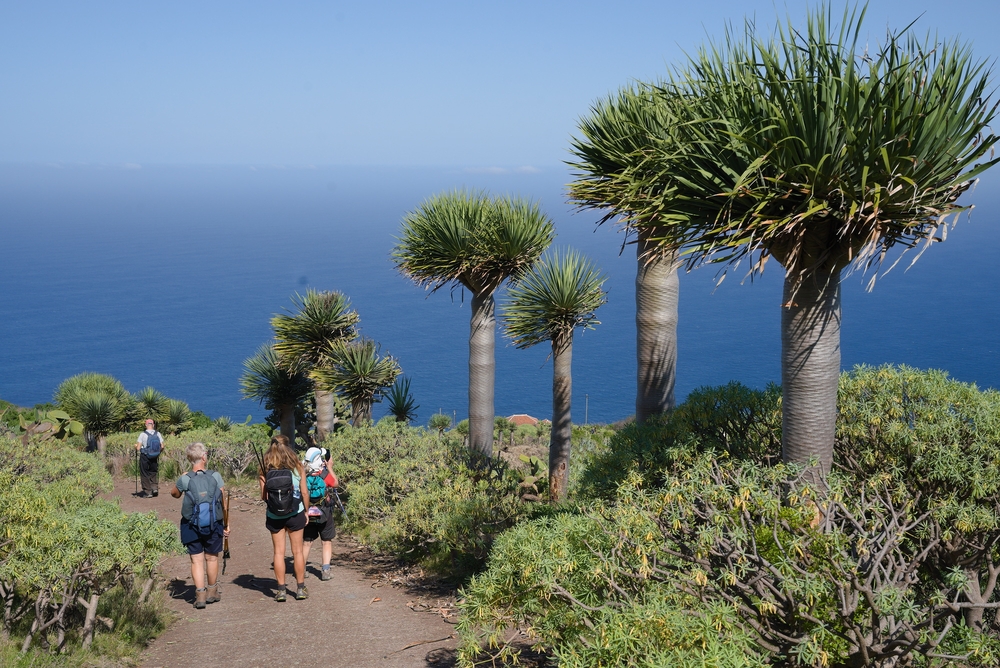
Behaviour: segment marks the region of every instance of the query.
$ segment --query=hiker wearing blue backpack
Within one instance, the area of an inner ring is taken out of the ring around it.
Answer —
[[[135,447],[139,454],[139,469],[141,477],[142,492],[139,497],[156,497],[158,493],[158,460],[164,449],[164,438],[155,428],[155,422],[148,418],[145,422],[145,431],[139,434]]]
[[[329,460],[330,454],[326,448],[312,447],[306,451],[304,465],[307,476],[307,486],[310,504],[307,513],[308,523],[305,528],[303,537],[305,558],[307,564],[313,543],[319,537],[322,542],[321,582],[332,580],[331,564],[332,554],[332,542],[336,534],[336,526],[333,517],[333,504],[330,498],[331,491],[338,483]]]
[[[224,484],[220,473],[207,469],[207,450],[203,443],[193,443],[186,448],[186,456],[191,465],[191,471],[183,473],[169,493],[175,498],[183,498],[180,525],[180,538],[190,555],[192,578],[196,588],[195,609],[204,609],[206,605],[222,600],[217,580],[219,569],[219,555],[222,550],[224,538],[229,536],[229,527],[225,525],[223,503]]]

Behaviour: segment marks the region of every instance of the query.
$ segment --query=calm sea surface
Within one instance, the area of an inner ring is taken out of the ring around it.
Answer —
[[[241,400],[238,383],[243,361],[270,336],[269,317],[289,306],[292,293],[310,288],[346,292],[362,317],[362,331],[396,357],[411,380],[421,423],[440,410],[462,419],[467,413],[468,295],[444,290],[429,295],[396,273],[388,257],[403,214],[434,192],[466,186],[536,198],[557,225],[556,245],[580,248],[607,272],[608,304],[598,312],[602,325],[575,338],[573,418],[611,422],[634,412],[634,251],[612,227],[596,228],[594,214],[572,212],[563,195],[569,174],[559,167],[535,172],[474,172],[452,169],[213,167],[64,167],[4,165],[0,167],[0,398],[22,405],[48,401],[59,381],[78,372],[95,371],[115,375],[131,392],[150,385],[213,416],[262,419],[266,412],[253,401]],[[957,379],[1000,388],[1000,307],[995,296],[1000,280],[1000,174],[989,174],[968,200],[978,205],[969,220],[964,215],[945,243],[935,245],[907,272],[908,258],[866,293],[861,275],[844,279],[843,365],[892,363],[946,369]],[[742,273],[733,274],[716,290],[712,267],[681,276],[678,396],[698,387],[736,380],[757,388],[779,379],[779,311],[782,271],[774,262],[762,279],[741,284]],[[551,415],[551,367],[544,346],[521,352],[498,338],[496,412]]]

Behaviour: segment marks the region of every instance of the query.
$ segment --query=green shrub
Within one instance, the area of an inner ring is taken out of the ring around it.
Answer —
[[[641,425],[631,421],[615,433],[609,429],[607,447],[598,446],[591,452],[580,457],[582,467],[576,493],[585,498],[613,499],[618,486],[632,474],[637,474],[645,485],[657,486],[661,484],[674,450],[679,446],[692,446],[701,451],[713,451],[726,454],[737,459],[773,463],[780,460],[781,436],[780,388],[773,385],[762,391],[753,390],[734,381],[724,386],[700,388],[692,392],[684,402],[669,414],[653,417]]]
[[[514,626],[521,629],[542,646],[551,651],[559,666],[578,668],[605,666],[630,666],[648,668],[664,666],[712,666],[718,668],[747,668],[765,665],[736,620],[730,605],[706,605],[664,579],[631,575],[648,568],[651,550],[659,533],[643,499],[628,498],[604,513],[564,514],[522,523],[497,538],[486,572],[474,577],[463,591],[459,629],[461,639],[460,660],[467,667],[483,660],[486,653],[495,659],[509,659],[518,652],[505,642]],[[646,544],[645,551],[619,548],[623,538],[637,537]]]
[[[0,438],[0,573],[0,599],[4,607],[3,634],[24,637],[22,647],[25,651],[36,639],[57,651],[83,639],[84,604],[99,604],[102,597],[121,585],[130,590],[136,576],[148,578],[164,553],[178,547],[175,525],[157,520],[154,514],[124,514],[116,503],[97,498],[98,494],[110,491],[113,483],[98,459],[52,439],[40,442]]]
[[[159,476],[162,481],[174,480],[190,468],[184,451],[189,443],[202,442],[208,450],[210,468],[218,470],[226,480],[256,476],[257,466],[253,448],[266,451],[270,438],[268,429],[261,429],[261,425],[230,424],[226,425],[213,425],[209,428],[195,429],[165,438],[165,452],[159,458]],[[130,432],[109,435],[107,439],[107,456],[109,469],[116,475],[134,477],[137,473],[137,462],[134,448],[138,434]]]
[[[996,611],[985,606],[1000,599],[996,575],[1000,561],[1000,456],[1000,393],[994,390],[979,391],[976,386],[952,380],[943,371],[922,371],[907,366],[857,367],[840,378],[835,467],[849,477],[856,489],[884,490],[898,500],[912,499],[918,511],[930,513],[931,530],[946,538],[935,545],[926,566],[928,578],[944,579],[956,565],[962,565],[969,584],[962,596],[968,606],[965,610],[965,623],[976,630],[996,623]]]
[[[788,482],[796,472],[779,464],[780,398],[776,386],[759,393],[735,384],[697,391],[671,415],[626,427],[606,445],[585,456],[578,497],[598,500],[578,517],[529,521],[499,537],[486,571],[472,580],[465,591],[462,656],[467,665],[487,647],[509,653],[500,635],[515,625],[526,629],[565,666],[658,665],[827,665],[994,666],[1000,662],[1000,641],[994,608],[1000,596],[995,585],[1000,566],[1000,394],[953,381],[941,372],[889,367],[859,367],[841,377],[835,463],[828,496]]]
[[[420,561],[433,570],[461,579],[482,566],[495,536],[527,516],[531,508],[519,500],[517,485],[520,477],[509,471],[500,460],[479,460],[449,433],[442,436],[389,420],[336,433],[324,443],[330,448],[334,467],[347,492],[348,514],[344,527],[373,548],[413,561]]]

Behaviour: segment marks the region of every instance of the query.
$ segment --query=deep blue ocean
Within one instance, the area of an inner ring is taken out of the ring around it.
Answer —
[[[25,406],[50,400],[57,385],[69,375],[91,370],[114,375],[132,392],[149,385],[212,416],[262,419],[266,413],[255,401],[241,400],[238,383],[243,361],[270,337],[269,317],[291,306],[290,295],[311,288],[346,292],[361,316],[362,331],[397,358],[411,381],[421,423],[440,410],[462,420],[467,411],[468,295],[445,289],[429,295],[396,272],[389,258],[403,214],[432,193],[462,187],[517,194],[538,200],[557,225],[557,246],[573,246],[589,254],[607,273],[608,302],[598,313],[602,325],[575,338],[573,365],[573,419],[607,423],[634,413],[634,249],[613,226],[596,227],[594,213],[575,213],[565,200],[566,169],[485,171],[439,168],[333,168],[1,165],[0,178],[0,398]],[[842,352],[845,369],[857,364],[899,363],[948,370],[953,377],[985,387],[1000,387],[1000,214],[1000,174],[988,174],[966,201],[977,204],[970,218],[963,215],[945,243],[933,245],[909,271],[907,257],[867,294],[864,277],[855,274],[844,279]],[[779,379],[781,268],[772,262],[763,278],[741,283],[742,272],[732,274],[716,289],[716,269],[703,268],[681,277],[678,377],[679,399],[696,387],[737,380],[757,388]],[[546,418],[551,412],[551,367],[546,346],[520,351],[497,338],[496,414],[528,413]]]

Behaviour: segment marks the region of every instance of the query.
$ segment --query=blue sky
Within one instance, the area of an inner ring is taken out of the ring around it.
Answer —
[[[0,161],[116,164],[455,165],[483,168],[546,168],[565,160],[569,137],[592,102],[633,79],[653,79],[731,22],[751,14],[770,25],[778,14],[802,18],[806,3],[712,0],[692,2],[474,2],[60,2],[6,0],[0,12]],[[922,15],[916,29],[970,40],[977,58],[993,60],[1000,56],[1000,1],[872,0],[867,25],[873,39]]]

